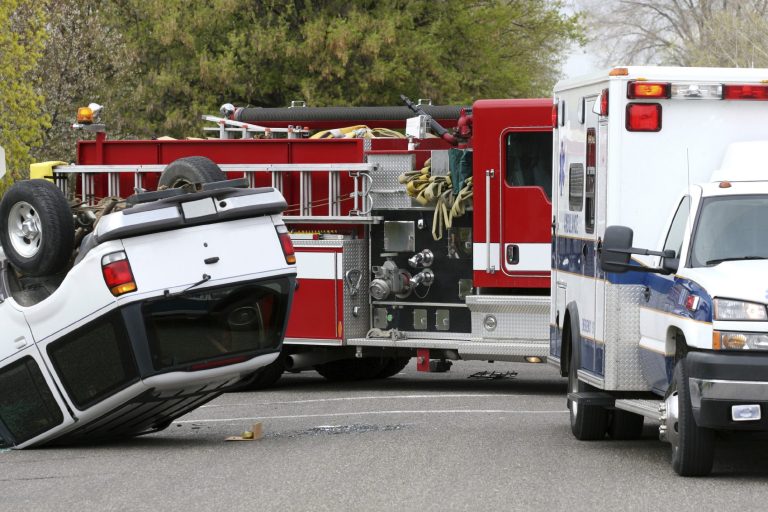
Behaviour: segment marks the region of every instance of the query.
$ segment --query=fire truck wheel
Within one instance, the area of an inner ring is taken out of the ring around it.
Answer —
[[[22,273],[29,276],[42,276],[54,274],[64,270],[71,259],[74,246],[74,225],[72,213],[65,197],[55,184],[46,180],[27,180],[17,182],[8,189],[0,203],[0,241],[6,256],[12,265]]]
[[[696,425],[690,400],[687,370],[684,357],[677,362],[665,402],[666,409],[665,418],[667,440],[671,443],[673,468],[680,476],[705,476],[711,472],[714,456],[714,431]]]
[[[376,377],[379,378],[388,378],[393,376],[399,373],[405,368],[410,361],[411,357],[395,357],[391,358],[386,358],[384,365],[379,373]]]
[[[162,173],[158,183],[158,187],[177,188],[190,184],[196,184],[227,180],[226,175],[217,164],[205,157],[199,156],[192,156],[178,159],[166,166]]]
[[[352,381],[362,380],[376,378],[381,372],[384,362],[381,358],[376,357],[372,358],[358,358],[337,360],[315,366],[314,369],[322,376],[328,380],[333,382]]]
[[[640,415],[619,409],[613,411],[608,427],[608,433],[609,437],[615,440],[633,440],[638,439],[642,436],[644,417]]]
[[[600,406],[579,404],[569,400],[568,405],[570,412],[570,420],[572,433],[578,440],[599,440],[605,438],[607,423],[607,410]],[[577,375],[577,371],[579,367],[579,354],[571,341],[571,360],[569,368],[568,381],[568,389],[569,393],[573,393],[592,390],[591,386],[578,380]]]
[[[245,384],[236,388],[236,391],[251,391],[267,389],[273,386],[281,377],[285,368],[285,356],[281,353],[279,357],[272,363],[264,367],[256,372],[256,376],[251,380]]]

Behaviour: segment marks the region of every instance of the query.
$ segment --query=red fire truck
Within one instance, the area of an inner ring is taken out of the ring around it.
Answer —
[[[297,256],[298,280],[282,355],[255,384],[263,387],[276,381],[284,370],[295,371],[313,368],[330,380],[383,378],[396,374],[415,356],[419,370],[445,371],[455,359],[543,363],[549,351],[549,300],[551,257],[552,99],[477,100],[470,108],[417,105],[418,116],[407,108],[335,108],[237,109],[225,104],[220,118],[208,117],[217,138],[181,140],[108,140],[102,127],[80,125],[97,132],[95,139],[78,143],[76,164],[53,166],[54,180],[90,205],[107,196],[127,197],[136,188],[153,190],[165,165],[183,156],[202,155],[216,162],[232,178],[246,177],[252,186],[274,186],[282,192],[290,206],[284,217],[290,229]],[[408,124],[409,137],[381,137],[361,125],[402,130]],[[440,136],[426,136],[425,126],[431,124]],[[313,139],[306,135],[321,130]]]

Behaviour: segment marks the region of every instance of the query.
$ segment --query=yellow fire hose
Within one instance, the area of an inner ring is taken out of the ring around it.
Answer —
[[[473,195],[472,178],[466,179],[463,186],[457,195],[453,197],[451,176],[431,176],[431,163],[428,159],[424,167],[420,170],[409,171],[402,174],[398,177],[399,183],[404,184],[408,195],[424,206],[435,204],[435,209],[433,219],[432,233],[434,241],[442,239],[444,230],[452,227],[453,219],[464,215]]]

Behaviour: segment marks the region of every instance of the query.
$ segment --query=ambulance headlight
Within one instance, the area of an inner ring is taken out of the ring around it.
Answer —
[[[764,321],[768,320],[768,312],[763,304],[735,300],[718,298],[713,300],[714,310],[714,320],[739,321]]]
[[[731,332],[723,331],[713,331],[713,348],[717,350],[768,350],[768,333]]]

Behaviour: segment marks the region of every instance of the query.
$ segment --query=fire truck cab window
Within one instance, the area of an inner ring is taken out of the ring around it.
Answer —
[[[511,132],[506,135],[506,183],[511,186],[533,186],[540,187],[549,199],[551,199],[552,132]]]

